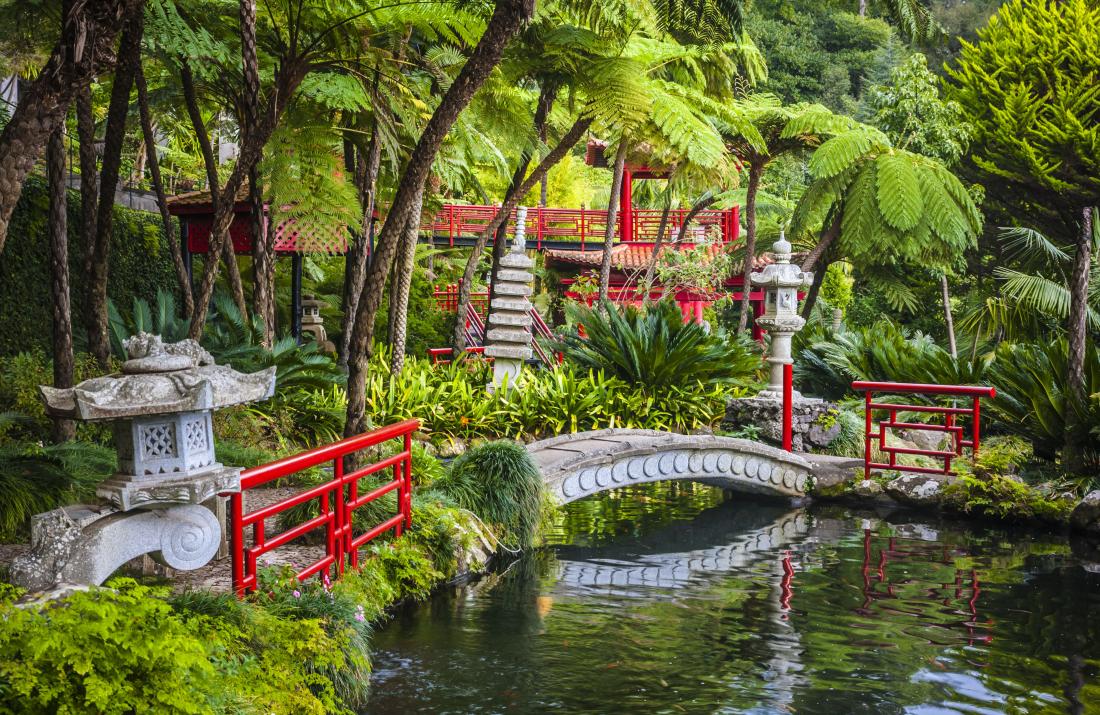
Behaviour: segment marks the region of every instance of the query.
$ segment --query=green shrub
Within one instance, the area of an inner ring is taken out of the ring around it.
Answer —
[[[1087,465],[1094,474],[1100,472],[1100,434],[1088,431],[1100,422],[1100,400],[1082,404],[1068,401],[1065,382],[1068,347],[1065,339],[1048,343],[1020,344],[1006,343],[998,346],[988,372],[989,382],[997,388],[997,397],[988,403],[985,414],[991,416],[1007,432],[1031,441],[1037,456],[1051,460],[1063,448],[1067,428],[1065,417],[1067,406],[1075,411],[1080,440]],[[1100,393],[1100,353],[1094,344],[1086,346],[1085,365],[1086,390],[1089,394]]]
[[[0,357],[0,413],[13,413],[21,417],[0,422],[0,438],[21,439],[40,441],[49,439],[51,420],[47,417],[39,386],[53,384],[52,362],[45,352],[21,352],[7,357]],[[92,356],[86,353],[77,353],[74,357],[74,374],[76,382],[101,375],[102,371]],[[85,440],[106,443],[110,438],[110,428],[100,423],[85,423],[77,422],[78,437]]]
[[[437,482],[437,488],[451,498],[458,505],[471,511],[484,521],[503,528],[506,536],[517,548],[524,549],[534,544],[540,523],[543,503],[543,486],[541,476],[524,446],[508,441],[498,441],[473,448],[454,461],[447,475]]]
[[[0,606],[0,697],[0,711],[30,713],[209,713],[222,685],[208,657],[207,647],[165,601],[154,596],[152,591],[129,580],[115,580],[114,590],[96,589],[71,595],[64,603],[40,609],[18,609],[9,604]]]
[[[747,380],[753,378],[762,365],[755,345],[746,339],[708,331],[703,325],[684,321],[680,310],[673,301],[662,301],[643,310],[632,306],[620,307],[608,304],[603,311],[576,305],[571,308],[571,320],[584,326],[585,338],[575,332],[566,334],[554,348],[561,350],[569,361],[584,370],[602,371],[649,392],[673,387],[686,387],[698,383],[709,385]]]
[[[969,514],[973,513],[1001,520],[1011,520],[1026,521],[1035,519],[1055,523],[1066,523],[1074,505],[1072,500],[1062,499],[1049,499],[1033,488],[1008,476],[994,473],[963,475],[944,488],[942,504],[947,508]]]
[[[11,442],[0,446],[0,542],[26,538],[29,533],[28,526],[31,516],[65,505],[92,498],[97,484],[113,473],[116,467],[116,456],[113,450],[99,445],[76,441],[53,445],[43,445],[39,443]]]

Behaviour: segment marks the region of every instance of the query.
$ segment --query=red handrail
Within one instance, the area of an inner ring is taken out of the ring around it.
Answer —
[[[234,590],[240,597],[257,587],[257,560],[262,555],[319,528],[324,528],[326,533],[325,555],[297,572],[297,579],[303,580],[319,572],[338,577],[347,566],[357,567],[358,551],[365,543],[391,529],[396,537],[411,526],[411,436],[419,427],[419,420],[412,419],[391,425],[263,465],[244,470],[241,475],[241,491],[230,494],[232,574]],[[244,495],[248,490],[328,462],[332,463],[333,478],[327,482],[308,488],[268,506],[246,513],[244,509]],[[398,490],[398,513],[358,536],[353,533],[352,517],[355,509],[394,490]],[[293,507],[315,499],[320,501],[320,514],[269,539],[265,532],[265,521]],[[397,438],[403,438],[402,451],[349,473],[344,472],[344,457]],[[391,468],[395,478],[365,495],[358,495],[360,479]],[[246,548],[244,533],[249,526],[253,531],[252,545]]]
[[[857,381],[852,383],[852,390],[865,393],[865,478],[869,478],[872,469],[890,469],[909,472],[952,475],[951,466],[952,460],[961,455],[964,447],[969,447],[974,455],[978,454],[980,443],[981,398],[995,398],[996,392],[994,387]],[[905,429],[946,433],[952,437],[951,449],[925,449],[889,446],[886,440],[889,429]],[[913,405],[899,402],[875,403],[873,397],[875,393],[891,395],[930,395],[966,398],[971,402],[969,407],[920,404]],[[899,464],[896,457],[901,454],[937,457],[943,461],[943,468]],[[898,412],[914,412],[942,414],[943,424],[898,421]],[[888,462],[876,462],[873,458],[873,442],[877,438],[879,451],[888,455]],[[873,413],[877,411],[888,413],[888,419],[878,421],[876,431]],[[967,440],[965,426],[957,421],[969,419],[970,436]]]
[[[606,229],[607,212],[602,210],[537,207],[529,207],[525,223],[527,235],[533,238],[535,250],[542,250],[544,241],[549,239],[579,242],[584,251],[587,237],[595,235],[602,237]],[[426,216],[421,226],[422,231],[440,237],[446,236],[452,248],[456,238],[476,238],[497,215],[499,207],[490,205],[460,205],[446,204],[433,216]],[[712,226],[719,231],[723,242],[733,242],[738,238],[739,224],[737,206],[729,209],[706,210],[698,212],[692,219],[692,224],[701,232]],[[659,209],[642,209],[634,208],[631,213],[629,241],[651,241],[655,239],[663,211]],[[667,235],[675,235],[690,213],[686,208],[669,211]],[[512,235],[517,217],[514,209],[507,223],[507,234]],[[622,240],[621,226],[617,226],[615,232],[617,239]]]

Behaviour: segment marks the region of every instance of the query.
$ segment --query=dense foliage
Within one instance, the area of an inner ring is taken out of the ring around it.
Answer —
[[[669,388],[684,388],[698,383],[707,386],[751,380],[761,365],[759,356],[750,342],[719,332],[715,333],[693,321],[685,322],[677,303],[665,300],[642,309],[631,306],[620,307],[611,305],[596,309],[575,305],[570,319],[585,332],[567,333],[556,348],[562,351],[568,361],[582,370],[601,371],[645,391],[659,392]]]

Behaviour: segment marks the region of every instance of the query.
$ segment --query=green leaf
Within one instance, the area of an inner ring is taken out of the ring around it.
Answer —
[[[896,229],[903,231],[914,228],[920,219],[924,204],[918,179],[907,154],[885,154],[877,158],[877,191],[878,205],[884,220]]]

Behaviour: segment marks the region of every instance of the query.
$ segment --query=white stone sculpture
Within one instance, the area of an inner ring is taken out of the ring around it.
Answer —
[[[751,284],[762,287],[766,291],[764,314],[756,320],[770,333],[770,347],[767,359],[771,367],[769,385],[756,396],[761,399],[783,400],[783,371],[785,365],[792,364],[791,343],[793,335],[804,326],[805,321],[798,313],[798,300],[797,293],[800,288],[812,282],[814,275],[810,272],[803,272],[800,267],[791,263],[791,245],[782,234],[772,247],[774,262],[751,274]],[[797,401],[802,396],[795,390],[792,397]]]
[[[525,221],[527,209],[521,206],[517,208],[516,231],[510,253],[502,257],[495,279],[494,296],[490,304],[486,338],[485,356],[493,358],[493,382],[489,385],[490,391],[505,384],[513,385],[521,372],[524,362],[532,357],[533,351],[531,346],[532,306],[529,300],[534,279],[530,270],[534,263],[525,253]]]
[[[75,505],[36,516],[32,524],[32,551],[12,565],[13,581],[35,591],[59,582],[98,584],[128,559],[148,553],[177,569],[197,568],[213,558],[222,534],[216,515],[202,505],[219,493],[240,491],[240,468],[222,465],[216,459],[212,427],[212,412],[222,407],[269,398],[274,389],[276,367],[247,375],[217,364],[193,339],[165,345],[159,336],[141,333],[125,341],[128,357],[120,373],[87,380],[70,389],[40,387],[49,414],[79,421],[112,421],[120,471],[97,486],[96,493],[103,505]]]

